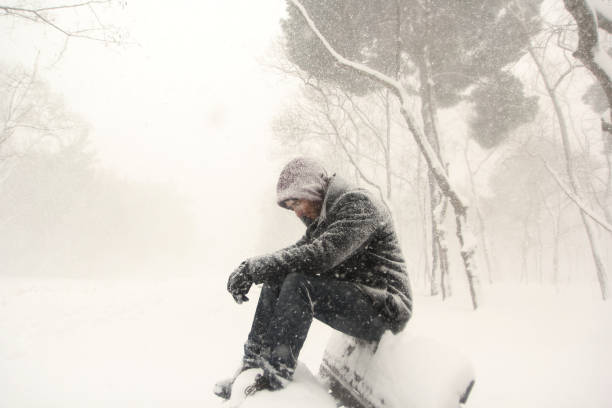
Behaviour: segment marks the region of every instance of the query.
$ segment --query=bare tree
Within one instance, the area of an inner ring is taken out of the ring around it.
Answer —
[[[475,171],[471,166],[468,153],[469,144],[470,140],[466,138],[466,142],[464,150],[464,157],[468,172],[468,176],[472,195],[472,205],[478,220],[478,228],[484,260],[487,268],[487,276],[489,284],[493,283],[492,272],[493,274],[493,268],[489,251],[489,244],[485,219],[483,215],[478,201],[479,195],[476,188],[475,178],[479,167]]]
[[[569,64],[568,68],[557,80],[553,82],[546,70],[541,56],[537,52],[530,40],[528,40],[527,50],[532,60],[535,64],[538,72],[544,84],[548,96],[552,104],[558,124],[563,148],[565,169],[569,182],[571,194],[576,197],[580,196],[580,188],[578,180],[576,176],[574,158],[571,151],[569,131],[566,118],[557,95],[557,89],[564,79],[574,68],[574,64]],[[607,275],[593,227],[589,218],[589,212],[585,210],[585,206],[578,205],[582,221],[589,241],[599,283],[602,297],[605,300],[608,296],[608,290]],[[520,5],[516,3],[517,8],[516,17],[519,24],[523,23]],[[584,58],[585,65],[589,64],[594,67],[595,62]],[[552,173],[552,169],[547,164],[547,167]],[[546,47],[542,50],[546,53]],[[583,201],[579,199],[575,203]],[[592,60],[593,56],[589,57]]]
[[[30,71],[17,67],[0,67],[0,162],[16,156],[41,143],[52,140],[57,141],[62,133],[75,127],[75,118],[67,115],[60,97],[54,96],[46,84],[39,80],[35,63],[34,68]]]
[[[66,37],[66,39],[75,38],[99,41],[107,43],[118,43],[122,42],[124,35],[117,27],[105,23],[101,14],[115,3],[121,6],[125,6],[127,2],[115,0],[94,0],[75,2],[67,2],[44,7],[37,6],[35,2],[14,2],[14,4],[0,0],[0,18],[12,18],[46,26]]]

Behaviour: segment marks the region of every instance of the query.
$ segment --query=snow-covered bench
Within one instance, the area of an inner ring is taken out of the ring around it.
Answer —
[[[467,358],[459,352],[434,340],[414,335],[407,330],[395,336],[389,332],[384,335],[378,344],[367,343],[340,333],[334,334],[327,347],[320,368],[319,376],[326,383],[334,397],[347,407],[364,408],[456,408],[465,403],[475,382],[473,367]]]

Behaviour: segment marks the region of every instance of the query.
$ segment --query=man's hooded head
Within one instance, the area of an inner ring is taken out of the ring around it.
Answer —
[[[296,201],[303,200],[318,203],[323,203],[329,180],[328,174],[324,167],[315,159],[303,157],[299,157],[290,161],[282,170],[277,185],[277,204],[284,208],[291,209],[287,204],[290,199]],[[306,220],[300,217],[307,225],[311,219]]]

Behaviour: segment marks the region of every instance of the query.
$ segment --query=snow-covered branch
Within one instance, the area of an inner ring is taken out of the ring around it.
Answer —
[[[326,38],[322,35],[308,13],[299,0],[290,0],[293,5],[298,9],[310,28],[331,55],[341,64],[354,69],[366,75],[388,87],[402,99],[403,91],[401,84],[397,80],[367,66],[357,62],[352,61],[339,54],[329,43]]]

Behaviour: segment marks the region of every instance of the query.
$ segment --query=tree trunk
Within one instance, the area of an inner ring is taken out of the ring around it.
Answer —
[[[386,90],[385,95],[385,107],[386,129],[386,145],[384,150],[385,162],[387,193],[387,200],[391,201],[392,193],[392,175],[391,152],[391,118],[390,109],[389,92],[390,91]]]
[[[542,261],[543,255],[543,247],[541,230],[539,222],[536,226],[537,248],[537,252],[534,253],[535,262],[538,279],[541,286],[544,280],[543,273]]]
[[[559,285],[559,234],[557,228],[553,232],[553,243],[552,272],[552,280],[554,285],[557,286]]]
[[[606,220],[612,224],[612,216],[611,212],[612,202],[612,157],[611,159],[612,154],[606,155],[606,159],[608,171],[608,181],[606,189],[606,193],[604,201],[605,209],[604,209]]]
[[[359,160],[360,162],[360,153],[361,155],[360,146],[360,136],[356,131],[355,134],[355,160],[356,166],[354,166],[354,173],[355,181],[358,186],[360,185],[360,176],[359,171],[358,169],[360,165]]]
[[[560,230],[561,210],[560,201],[559,203],[558,210],[553,225],[553,244],[552,267],[552,280],[554,285],[558,286],[560,282],[559,275],[559,258]]]
[[[443,224],[445,212],[443,209],[446,201],[438,187],[434,176],[430,171],[428,175],[429,184],[432,239],[432,279],[434,279],[439,267],[440,284],[444,300],[447,296],[448,271],[448,248],[445,239],[445,233]],[[440,145],[437,129],[437,119],[436,108],[433,95],[428,46],[425,45],[423,51],[423,60],[419,67],[419,73],[421,86],[420,90],[421,102],[421,112],[425,137],[434,150],[438,160],[443,163],[442,155]],[[429,21],[429,12],[427,18]]]
[[[529,253],[530,242],[530,238],[528,228],[528,219],[523,220],[523,238],[521,250],[521,272],[520,283],[524,282],[529,285],[528,255]]]
[[[456,232],[461,248],[461,255],[468,280],[469,288],[471,296],[473,308],[477,309],[480,296],[479,292],[480,284],[474,261],[474,257],[476,246],[473,235],[467,228],[467,211],[459,212],[455,209],[456,221]]]
[[[442,229],[439,231],[440,237],[438,250],[440,255],[440,260],[441,282],[442,296],[444,300],[452,295],[452,290],[449,273],[448,256],[448,248],[439,244],[442,243],[446,243],[445,235],[445,231],[446,230]],[[444,208],[442,212],[447,212]],[[440,218],[444,219],[444,215]]]
[[[478,229],[481,241],[481,245],[487,269],[488,284],[493,284],[492,273],[493,269],[491,264],[488,247],[488,242],[484,218],[480,210],[477,193],[474,180],[474,173],[470,165],[468,154],[468,146],[469,140],[467,140],[464,152],[464,156],[468,172],[471,190],[472,192],[472,202],[478,221]]]
[[[604,195],[603,204],[604,215],[608,223],[612,223],[612,125],[606,123],[602,121],[602,136],[604,148],[603,153],[606,159],[607,169],[607,174],[606,187]]]
[[[430,294],[434,296],[438,295],[440,287],[438,283],[440,279],[437,277],[441,276],[440,258],[439,231],[437,228],[436,209],[439,204],[438,196],[435,193],[435,181],[430,171],[427,172],[427,182],[429,202],[429,211],[430,231],[431,241],[430,245],[431,249],[431,269],[429,274],[430,280]]]
[[[432,270],[429,264],[430,259],[433,259],[433,254],[430,258],[427,216],[427,201],[428,194],[423,190],[427,190],[427,180],[424,187],[421,183],[422,179],[422,159],[420,154],[417,159],[417,165],[416,180],[415,184],[419,195],[419,207],[422,223],[423,242],[422,250],[423,248],[424,264],[423,275],[425,284],[429,284],[431,296],[435,296],[438,294],[436,281],[432,280],[431,273]]]

